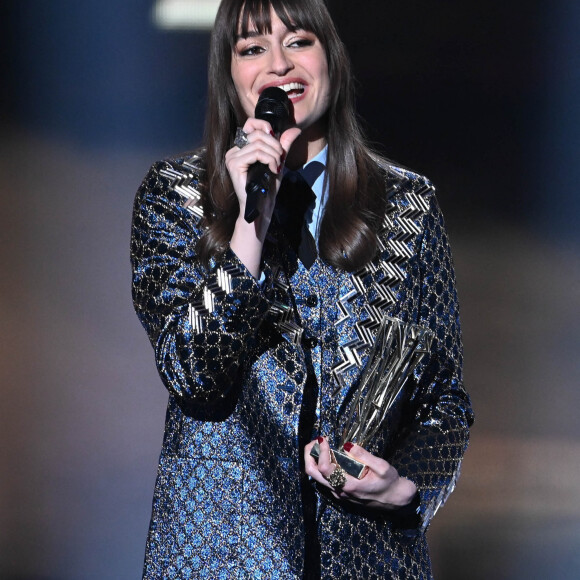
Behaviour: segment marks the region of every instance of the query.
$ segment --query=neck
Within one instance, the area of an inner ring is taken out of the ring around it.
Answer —
[[[292,170],[298,169],[302,167],[319,153],[327,144],[326,133],[314,127],[303,130],[303,131],[293,144],[289,152],[285,163],[288,168]]]

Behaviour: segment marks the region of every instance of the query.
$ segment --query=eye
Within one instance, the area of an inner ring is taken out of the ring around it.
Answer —
[[[315,35],[309,31],[301,29],[295,29],[288,34],[286,38],[286,46],[294,48],[301,48],[313,46],[316,43],[317,39],[316,35]]]
[[[255,56],[260,54],[264,52],[264,48],[258,45],[251,45],[238,49],[238,54],[243,57],[250,56]]]
[[[289,47],[301,48],[304,47],[312,46],[315,42],[311,39],[307,38],[297,38],[299,39],[294,39],[290,42],[288,44]]]

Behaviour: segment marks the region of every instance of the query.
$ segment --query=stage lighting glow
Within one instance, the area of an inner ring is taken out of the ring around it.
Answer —
[[[219,0],[157,0],[152,13],[153,20],[156,26],[165,29],[188,29],[207,30],[212,28],[219,3]]]

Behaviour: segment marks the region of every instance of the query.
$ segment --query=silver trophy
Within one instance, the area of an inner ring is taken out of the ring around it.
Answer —
[[[339,448],[331,450],[332,459],[349,474],[360,479],[366,474],[368,467],[350,456],[342,446],[349,441],[365,447],[385,424],[387,416],[401,392],[419,364],[430,351],[434,336],[432,331],[421,326],[404,322],[395,318],[385,317],[381,321],[366,365],[364,369],[346,421]],[[318,442],[312,448],[311,455],[318,458],[320,452]]]

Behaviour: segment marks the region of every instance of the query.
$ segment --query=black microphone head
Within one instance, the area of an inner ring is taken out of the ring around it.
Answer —
[[[281,133],[288,127],[291,115],[291,102],[284,90],[278,87],[268,87],[261,92],[255,110],[255,118],[268,121],[271,125],[275,133]]]

